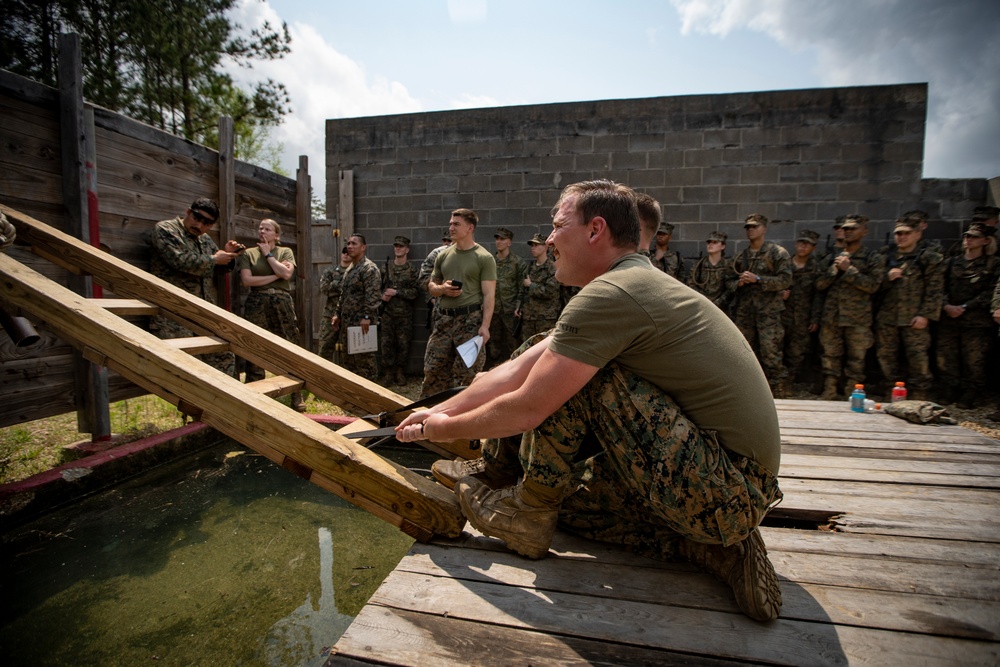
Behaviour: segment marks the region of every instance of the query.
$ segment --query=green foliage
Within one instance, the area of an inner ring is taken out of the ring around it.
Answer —
[[[89,101],[208,146],[218,148],[217,124],[219,115],[232,116],[238,135],[266,136],[266,128],[277,126],[288,112],[289,97],[283,84],[270,79],[256,82],[248,89],[240,88],[221,67],[228,61],[250,69],[255,61],[280,58],[289,52],[290,37],[286,24],[276,31],[268,24],[247,32],[227,16],[238,0],[5,0],[0,19],[0,67],[53,86],[57,83],[57,45],[59,32],[75,32],[80,35],[84,75],[84,95]]]

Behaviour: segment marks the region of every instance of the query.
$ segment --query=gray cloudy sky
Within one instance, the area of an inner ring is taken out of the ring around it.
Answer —
[[[292,53],[280,62],[258,64],[251,72],[234,71],[236,77],[267,75],[285,83],[291,93],[293,113],[272,136],[284,145],[282,165],[293,173],[300,155],[308,155],[313,176],[322,173],[325,119],[488,106],[802,88],[928,82],[929,102],[924,177],[956,178],[1000,176],[1000,2],[986,0],[452,0],[244,0],[236,12],[238,21],[249,28],[266,20],[288,23],[293,36]]]

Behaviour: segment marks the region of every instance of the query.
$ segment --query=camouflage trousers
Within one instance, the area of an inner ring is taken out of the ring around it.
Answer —
[[[292,343],[298,343],[299,335],[293,301],[290,293],[285,291],[265,292],[250,291],[244,306],[244,318],[254,324]],[[246,366],[245,383],[265,379],[265,370],[247,361]]]
[[[947,389],[963,389],[967,391],[980,391],[985,388],[987,377],[987,361],[994,336],[994,327],[962,327],[943,321],[939,323],[936,361],[942,382]]]
[[[673,561],[677,556],[677,547],[682,538],[708,543],[730,545],[743,540],[782,497],[775,475],[748,458],[722,448],[713,432],[700,430],[663,391],[639,377],[612,364],[600,370],[582,390],[532,432],[523,434],[518,452],[524,479],[564,492],[558,521],[563,529],[591,539],[620,543],[646,555]],[[488,463],[511,466],[513,442],[507,438],[485,442],[483,454]]]
[[[789,379],[793,382],[803,369],[805,362],[811,351],[814,341],[814,335],[808,331],[810,323],[808,316],[798,316],[793,312],[790,316],[786,310],[786,316],[783,321],[784,333],[784,356]]]
[[[547,332],[555,327],[557,319],[538,319],[536,320],[524,320],[522,326],[522,333],[526,340],[538,334]]]
[[[507,360],[515,349],[520,345],[520,336],[514,334],[517,320],[514,315],[514,308],[495,311],[490,323],[490,339],[487,345],[487,367],[491,368]]]
[[[318,348],[318,355],[335,363],[339,363],[340,361],[337,349],[337,344],[340,337],[332,330],[331,320],[334,314],[334,308],[335,304],[327,304],[320,321]]]
[[[471,383],[476,374],[484,368],[486,352],[482,350],[471,368],[467,368],[456,348],[477,335],[482,322],[482,310],[477,310],[470,313],[459,315],[438,314],[434,327],[427,343],[424,361],[424,377],[420,396],[425,397],[458,386],[466,386]]]
[[[386,313],[380,318],[379,325],[380,348],[383,371],[387,372],[394,367],[406,368],[408,361],[412,341],[413,319],[412,309],[409,313]]]
[[[772,386],[784,380],[787,374],[783,361],[784,328],[781,318],[781,312],[770,313],[757,311],[751,308],[744,307],[736,310],[733,320],[750,345],[758,359],[768,381]]]
[[[348,349],[347,330],[348,326],[341,322],[338,339],[340,348],[340,365],[348,371],[372,381],[375,381],[377,377],[377,354],[374,352],[351,354],[346,353]]]
[[[875,333],[879,366],[886,381],[891,385],[895,382],[902,380],[899,361],[900,347],[904,351],[907,360],[908,372],[905,384],[912,389],[926,391],[931,387],[933,378],[930,370],[929,353],[931,342],[930,328],[916,329],[908,326],[904,327],[877,325]]]
[[[150,331],[160,339],[171,339],[193,337],[195,333],[181,326],[172,320],[161,316],[155,316],[151,318]],[[200,355],[196,355],[198,359],[231,377],[236,377],[235,355],[231,352],[220,352]]]
[[[867,351],[874,344],[874,336],[870,327],[864,326],[838,326],[823,323],[820,332],[820,341],[823,349],[822,366],[824,376],[840,379],[842,368],[847,379],[856,382],[863,382],[865,378],[865,358]]]

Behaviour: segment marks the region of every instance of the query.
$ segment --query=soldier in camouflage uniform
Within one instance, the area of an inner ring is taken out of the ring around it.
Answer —
[[[561,310],[559,282],[556,280],[554,264],[548,255],[545,237],[537,233],[528,241],[534,261],[528,266],[528,273],[523,282],[525,293],[523,304],[518,314],[522,321],[522,333],[526,339],[549,330],[554,326]]]
[[[699,258],[691,270],[687,284],[695,290],[705,296],[724,312],[728,312],[728,307],[736,288],[737,276],[734,270],[733,261],[725,257],[727,234],[719,231],[710,233],[706,242],[706,256]]]
[[[150,273],[189,293],[217,305],[217,295],[214,281],[217,273],[231,271],[235,265],[235,260],[243,248],[234,240],[227,241],[225,248],[221,251],[207,232],[218,218],[218,207],[212,199],[200,198],[193,202],[184,215],[156,223],[151,235],[152,248]],[[151,318],[150,331],[162,339],[191,337],[195,334],[169,318],[157,315]],[[199,355],[202,360],[226,374],[235,377],[235,356],[230,352]]]
[[[468,390],[434,408],[410,415],[396,432],[401,441],[508,437],[524,430],[517,469],[454,477],[476,462],[437,462],[435,474],[452,482],[465,515],[478,530],[504,540],[514,551],[533,558],[545,557],[556,525],[585,536],[620,543],[663,559],[688,559],[729,583],[743,612],[761,621],[776,617],[781,607],[781,590],[756,527],[769,506],[781,497],[775,477],[781,459],[777,414],[761,370],[741,335],[724,314],[701,299],[691,299],[687,287],[655,270],[637,251],[639,224],[631,189],[606,181],[573,184],[563,191],[548,241],[554,247],[559,281],[583,287],[564,312],[555,330],[511,361],[480,377]],[[524,478],[513,486],[491,488],[490,484],[516,479],[521,472]]]
[[[396,236],[393,245],[394,257],[393,262],[386,265],[382,273],[382,283],[384,287],[382,294],[383,310],[380,322],[380,341],[384,376],[391,382],[401,385],[406,384],[405,370],[409,357],[412,339],[414,303],[418,295],[417,280],[417,271],[408,260],[410,239],[404,236]]]
[[[338,346],[339,337],[332,331],[332,321],[341,296],[343,279],[352,262],[345,246],[340,256],[339,264],[330,266],[325,269],[320,279],[320,293],[325,295],[326,299],[320,323],[319,350],[319,355],[326,359],[341,364],[341,352]]]
[[[294,305],[291,295],[291,283],[296,267],[294,255],[290,248],[280,246],[281,229],[277,222],[271,219],[264,219],[258,224],[258,246],[243,252],[237,262],[242,286],[251,289],[245,302],[243,316],[249,321],[297,345],[299,336]],[[265,370],[247,361],[245,379],[247,383],[265,379]],[[300,390],[291,394],[291,407],[299,412],[305,412],[305,407]]]
[[[341,297],[331,324],[332,329],[339,334],[344,368],[374,382],[377,374],[377,358],[375,352],[349,354],[348,341],[348,327],[360,326],[362,333],[367,334],[370,326],[377,323],[378,309],[381,302],[381,280],[379,270],[375,263],[366,257],[366,240],[361,234],[354,234],[348,239],[347,248],[352,263],[343,280]]]
[[[664,221],[660,223],[655,236],[655,247],[651,250],[650,259],[653,265],[662,271],[682,282],[685,277],[685,268],[683,259],[678,251],[669,249],[669,245],[674,227],[675,226]]]
[[[497,270],[496,305],[490,329],[491,342],[487,349],[487,368],[491,368],[507,360],[521,342],[520,322],[516,313],[521,307],[524,290],[523,282],[527,274],[527,265],[523,259],[510,251],[514,234],[509,229],[499,228],[494,236],[496,248],[495,259]]]
[[[731,308],[733,320],[755,351],[769,383],[773,397],[784,398],[786,371],[783,361],[784,328],[782,324],[782,315],[784,304],[781,293],[792,284],[792,265],[787,251],[779,245],[765,240],[768,220],[761,214],[752,214],[746,218],[744,226],[750,245],[734,259],[734,271],[738,278]]]
[[[785,306],[782,318],[784,330],[784,351],[789,380],[793,383],[802,370],[805,361],[813,345],[814,336],[819,330],[822,302],[815,287],[815,282],[820,269],[819,263],[814,254],[820,234],[811,230],[802,230],[795,243],[795,254],[791,257],[792,269],[792,285],[781,293]]]
[[[842,225],[845,242],[844,249],[837,256],[831,256],[817,278],[816,289],[826,292],[820,330],[820,340],[823,350],[824,389],[820,399],[833,401],[837,394],[837,383],[843,369],[846,374],[845,395],[849,395],[855,383],[864,383],[865,373],[865,358],[867,351],[874,343],[872,328],[872,296],[880,287],[885,271],[885,256],[863,248],[861,243],[868,230],[868,218],[861,215],[848,215]]]
[[[456,386],[468,385],[484,367],[486,352],[482,348],[471,366],[467,366],[456,348],[479,335],[485,347],[490,339],[489,329],[495,308],[496,263],[492,255],[475,241],[474,233],[479,220],[478,215],[470,209],[460,208],[452,212],[449,227],[453,244],[438,255],[428,286],[428,294],[439,299],[434,327],[426,346],[421,397],[432,395]]]
[[[650,250],[662,221],[662,209],[658,201],[646,193],[636,193],[636,202],[640,219],[640,239],[638,252],[648,257],[652,256]]]
[[[421,264],[418,273],[418,288],[424,292],[428,292],[428,284],[432,273],[437,256],[448,247],[451,245],[450,231],[446,228],[442,238],[442,245],[435,248],[430,251]],[[428,309],[427,313],[426,328],[430,331],[435,320],[437,298],[432,297],[428,294],[428,298],[426,304]]]
[[[973,222],[963,235],[964,254],[949,259],[945,272],[943,312],[938,330],[937,353],[937,366],[941,376],[945,401],[957,399],[959,407],[966,408],[975,406],[986,386],[987,357],[995,334],[995,325],[990,311],[994,285],[1000,276],[1000,258],[985,251],[996,230],[980,222]]]
[[[905,351],[909,372],[906,380],[910,399],[925,400],[932,381],[929,359],[931,341],[930,322],[938,320],[941,308],[945,264],[942,254],[927,247],[920,248],[921,233],[919,225],[913,225],[902,218],[897,221],[894,231],[895,245],[886,255],[886,271],[881,287],[883,298],[877,314],[875,328],[877,357],[885,380],[891,384],[901,379],[899,360],[900,347]]]

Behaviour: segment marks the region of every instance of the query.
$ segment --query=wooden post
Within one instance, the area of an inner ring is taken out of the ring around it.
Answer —
[[[96,157],[92,110],[89,127],[85,119],[85,110],[82,92],[82,67],[80,55],[80,39],[78,34],[60,34],[58,66],[63,198],[67,233],[87,243],[91,242],[88,194],[88,133],[91,147],[91,165],[95,165]],[[86,360],[78,351],[74,351],[74,401],[77,411],[77,427],[82,432],[89,432],[95,441],[108,439],[110,435],[110,420],[108,404],[106,371]],[[70,274],[67,279],[68,287],[85,298],[93,297],[93,285],[90,276]]]
[[[297,276],[295,294],[295,304],[298,317],[300,334],[300,345],[307,350],[313,350],[313,301],[309,294],[312,283],[312,239],[311,184],[308,168],[308,156],[299,156],[299,165],[296,175],[296,232],[297,254]]]
[[[218,202],[219,210],[219,246],[223,248],[227,241],[236,238],[235,203],[235,156],[234,122],[231,117],[221,116],[219,120],[219,149],[218,154],[219,188]],[[239,312],[239,280],[231,280],[229,273],[222,273],[216,277],[217,294],[222,295],[222,302],[219,306],[233,312]]]
[[[353,170],[343,170],[339,172],[340,179],[339,198],[339,207],[338,220],[340,225],[339,229],[342,242],[346,242],[347,238],[354,233],[354,207],[353,184]]]

